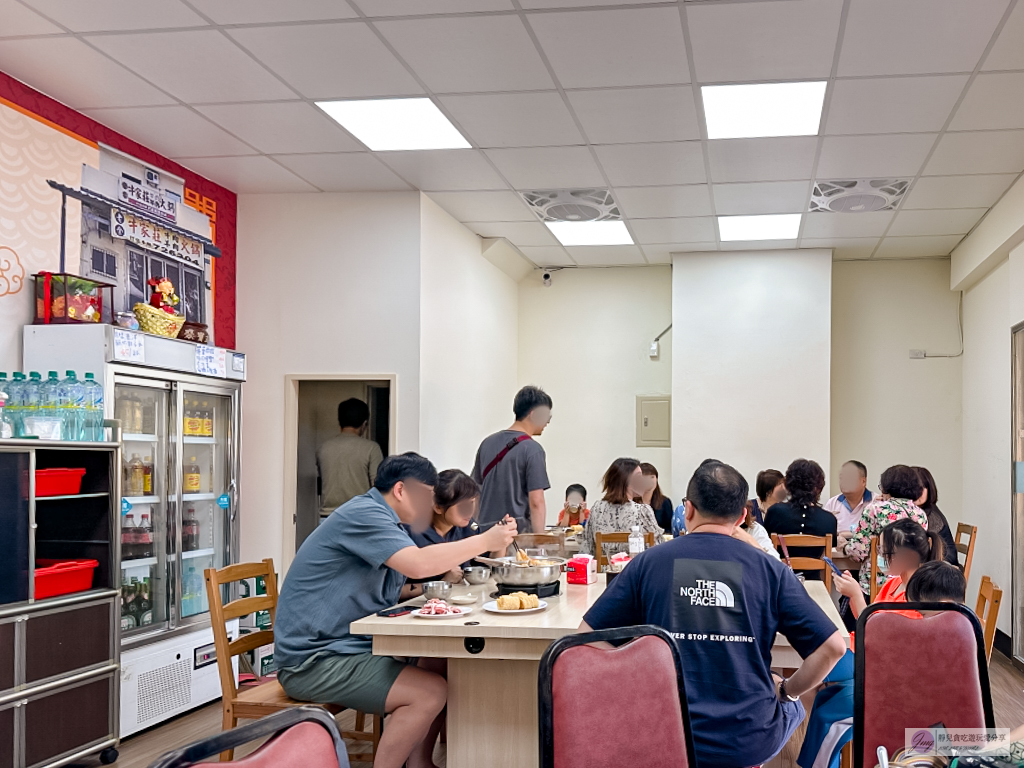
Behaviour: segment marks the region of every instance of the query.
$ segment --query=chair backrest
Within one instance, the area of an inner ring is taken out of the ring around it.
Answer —
[[[958,523],[954,540],[958,555],[958,561],[960,553],[964,555],[963,567],[964,571],[965,579],[969,579],[970,572],[973,556],[973,552],[977,531],[977,526],[962,523]],[[966,543],[962,540],[965,536],[967,539]]]
[[[648,768],[694,768],[695,762],[682,669],[677,644],[663,628],[647,625],[569,635],[553,642],[541,659],[538,680],[540,744],[540,768],[589,768],[612,765],[636,765]],[[594,716],[594,703],[611,694],[614,705],[614,727],[609,727],[609,719]],[[588,643],[630,641],[612,649],[593,647]]]
[[[203,762],[221,753],[268,736],[274,736],[252,754],[233,762],[247,768],[349,768],[348,753],[333,717],[323,708],[310,704],[276,712],[251,723],[202,739],[177,750],[164,754],[148,768],[186,768]]]
[[[856,630],[858,647],[855,656],[854,715],[854,765],[873,765],[877,747],[883,744],[891,754],[905,746],[907,728],[926,728],[940,724],[948,728],[993,728],[994,720],[981,626],[976,616],[965,606],[951,603],[880,603],[869,606],[859,617]],[[908,610],[926,611],[929,615],[916,619],[893,612]]]
[[[609,559],[604,549],[604,544],[624,544],[628,543],[629,532],[619,532],[609,533],[595,532],[595,555],[597,563],[597,572],[600,573],[609,565]],[[655,535],[651,532],[644,532],[645,547],[649,549],[655,545]]]
[[[273,626],[276,616],[278,593],[273,561],[269,558],[257,563],[244,563],[228,566],[219,570],[208,569],[204,571],[209,603],[212,629],[216,648],[218,669],[224,698],[229,699],[237,696],[232,664],[232,657],[274,643]],[[269,612],[271,623],[269,628],[250,633],[232,641],[228,638],[226,623],[230,620],[264,610]],[[266,594],[248,597],[224,603],[222,597],[222,587],[238,581],[258,577],[264,578]]]
[[[986,659],[990,659],[994,642],[995,631],[1002,595],[1002,590],[992,582],[991,578],[987,575],[982,577],[975,612],[982,624],[985,648]]]
[[[832,581],[832,573],[823,558],[831,553],[831,536],[793,535],[786,534],[781,537],[785,543],[787,551],[793,547],[816,547],[821,548],[822,555],[817,558],[802,556],[790,556],[788,562],[794,571],[820,571],[827,590],[831,591]],[[779,534],[773,533],[771,539],[774,547],[782,554],[781,543]]]
[[[878,560],[879,535],[874,535],[870,537],[869,557],[870,587],[869,593],[870,597],[870,603],[874,601],[880,589],[878,575],[879,575]]]
[[[549,533],[541,534],[530,533],[518,534],[514,539],[521,549],[539,549],[547,554],[560,557],[565,555],[565,536],[564,532],[560,534]]]

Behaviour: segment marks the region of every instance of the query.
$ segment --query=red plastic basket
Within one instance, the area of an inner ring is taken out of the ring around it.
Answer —
[[[81,488],[82,480],[87,471],[83,469],[53,468],[55,469],[40,469],[35,472],[36,487],[35,492],[36,497],[79,494]]]
[[[35,578],[35,600],[88,590],[92,588],[95,570],[99,565],[98,560],[68,560],[38,559],[36,563]]]

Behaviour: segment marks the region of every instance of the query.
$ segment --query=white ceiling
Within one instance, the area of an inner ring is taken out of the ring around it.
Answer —
[[[946,256],[1024,170],[1024,0],[438,0],[90,0],[0,0],[0,69],[238,192],[422,190],[482,237],[506,236],[537,266],[667,263],[672,252],[756,247],[832,247],[838,260]],[[701,84],[828,79],[820,136],[707,141],[699,95]],[[406,96],[430,96],[474,146],[466,150],[373,153],[314,107],[314,100]],[[806,212],[814,179],[904,177],[914,182],[897,212],[804,215],[798,241],[720,244],[714,215]],[[612,188],[637,246],[561,248],[514,190],[577,186]]]

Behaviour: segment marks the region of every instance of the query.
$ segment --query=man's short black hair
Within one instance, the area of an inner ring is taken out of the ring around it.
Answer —
[[[883,492],[895,498],[915,501],[920,498],[924,490],[924,486],[918,473],[914,468],[906,465],[894,465],[883,472],[880,479],[880,485]]]
[[[905,588],[907,600],[911,602],[936,602],[951,601],[961,604],[965,603],[966,595],[966,580],[960,568],[946,561],[935,561],[922,564],[910,578]]]
[[[398,455],[393,455],[386,458],[380,465],[377,472],[374,487],[382,494],[389,492],[399,482],[415,480],[433,488],[438,483],[438,474],[434,465],[426,458],[414,452],[409,452]]]
[[[514,399],[513,409],[516,420],[521,421],[527,417],[533,410],[539,407],[545,406],[549,408],[553,407],[553,403],[551,397],[541,388],[534,386],[524,386],[516,395]]]
[[[699,466],[689,481],[686,497],[703,516],[717,520],[735,522],[743,512],[749,488],[747,481],[736,469],[720,461],[708,459]]]
[[[369,407],[365,402],[357,398],[350,398],[338,404],[338,421],[341,428],[360,428],[369,421]]]
[[[579,484],[573,484],[568,486],[565,493],[566,499],[571,493],[575,492],[579,493],[582,497],[584,501],[586,501],[587,495],[587,490],[583,485]]]
[[[866,478],[868,473],[867,468],[865,464],[857,460],[848,460],[843,464],[853,465],[859,470],[861,477]]]

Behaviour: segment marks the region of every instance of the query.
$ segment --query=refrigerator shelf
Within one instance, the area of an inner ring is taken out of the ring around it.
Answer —
[[[123,436],[123,443],[133,442],[156,443],[160,441],[160,439],[157,435],[130,433],[125,433]]]
[[[184,444],[196,444],[213,445],[217,443],[217,438],[212,437],[186,436],[182,438]]]
[[[97,493],[75,494],[66,495],[46,496],[36,497],[35,499],[36,503],[50,501],[55,501],[75,499],[102,498],[110,495],[105,492],[99,492]]]
[[[217,495],[213,493],[184,493],[182,496],[183,501],[198,501],[213,500],[217,498]]]
[[[155,504],[161,502],[161,496],[152,495],[150,496],[122,497],[132,505],[139,504]]]
[[[212,548],[202,549],[198,550],[186,551],[181,554],[182,559],[189,559],[212,556],[215,554],[216,550]]]
[[[126,570],[144,568],[148,568],[157,564],[158,560],[156,557],[151,557],[147,558],[140,558],[120,561],[122,570]]]

